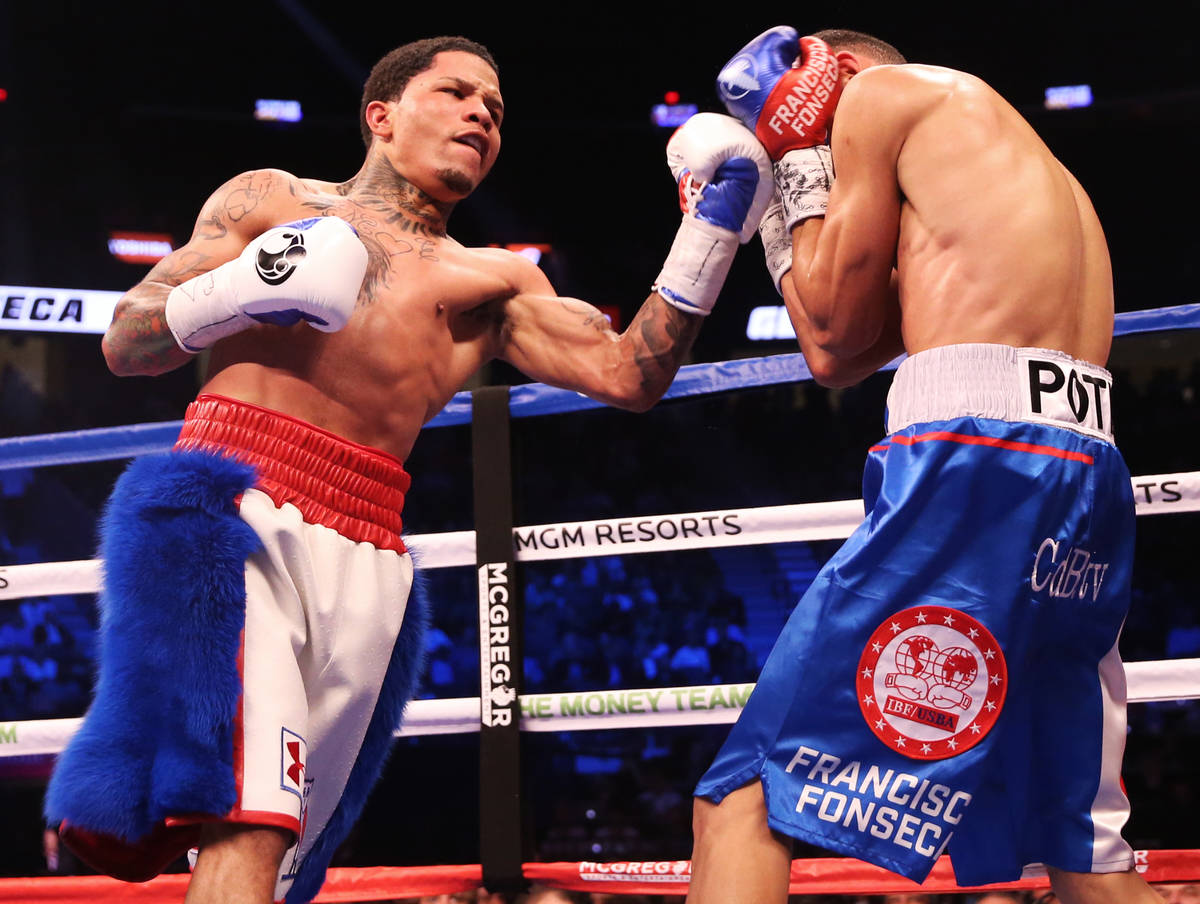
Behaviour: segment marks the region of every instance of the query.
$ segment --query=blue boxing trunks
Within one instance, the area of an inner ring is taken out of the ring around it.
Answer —
[[[120,478],[106,509],[102,541],[106,583],[101,597],[101,659],[94,703],[60,759],[47,792],[46,813],[70,847],[94,868],[119,878],[143,882],[198,843],[202,824],[217,821],[279,827],[294,839],[281,867],[274,899],[302,903],[317,895],[331,856],[356,819],[383,761],[418,676],[425,612],[416,594],[409,600],[414,567],[401,537],[401,511],[410,480],[398,460],[275,411],[220,396],[202,395],[190,406],[175,450],[135,460]]]
[[[695,794],[715,802],[756,778],[762,782],[770,826],[781,833],[876,864],[920,883],[945,849],[963,887],[1010,880],[1041,863],[1080,873],[1131,869],[1133,853],[1120,834],[1129,809],[1119,781],[1125,730],[1125,679],[1116,644],[1129,603],[1134,534],[1134,506],[1129,472],[1112,442],[1109,372],[1054,351],[972,343],[933,349],[910,356],[899,367],[888,397],[888,437],[870,450],[864,473],[865,520],[822,570],[791,615],[741,716]]]

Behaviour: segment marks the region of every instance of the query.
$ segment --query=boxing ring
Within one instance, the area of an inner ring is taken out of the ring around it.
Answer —
[[[690,866],[687,861],[530,862],[517,827],[521,821],[520,733],[636,729],[733,723],[754,686],[748,683],[521,694],[522,591],[515,572],[521,564],[564,559],[838,539],[848,537],[864,516],[861,500],[724,509],[546,524],[513,525],[510,418],[567,414],[602,406],[575,393],[534,384],[460,392],[426,428],[470,424],[475,472],[475,530],[407,535],[406,540],[424,569],[474,566],[478,582],[480,696],[411,701],[399,736],[478,733],[481,759],[480,863],[466,866],[333,868],[318,901],[368,901],[487,888],[514,889],[529,881],[576,891],[668,895],[685,895]],[[168,422],[0,440],[0,471],[122,459],[170,448],[182,422]],[[128,901],[180,901],[188,876],[173,873],[135,887],[103,877],[0,878],[0,901],[93,901],[110,893]],[[665,398],[676,399],[810,380],[811,375],[799,353],[684,367]],[[791,876],[792,894],[875,894],[915,889],[914,883],[850,858],[795,859]],[[98,592],[102,563],[92,560],[0,566],[0,606],[29,597]],[[1200,698],[1200,658],[1126,662],[1130,704]],[[1138,517],[1200,511],[1200,471],[1134,476],[1133,483]],[[57,755],[81,720],[77,718],[0,724],[0,758],[42,763]],[[1115,337],[1200,328],[1200,304],[1117,315]],[[1138,868],[1151,883],[1200,880],[1200,850],[1137,851]],[[934,892],[961,892],[944,856],[922,888]],[[994,888],[1044,888],[1045,877],[1030,876]]]

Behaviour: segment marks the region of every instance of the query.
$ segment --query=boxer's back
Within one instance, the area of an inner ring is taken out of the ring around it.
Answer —
[[[1101,227],[1091,204],[1078,182],[1053,156],[1026,121],[990,87],[971,75],[934,67],[907,65],[878,68],[869,103],[883,103],[900,95],[921,112],[912,118],[897,160],[897,179],[903,196],[897,258],[905,347],[909,353],[960,342],[987,342],[1058,349],[1101,365],[1107,358],[1111,338],[1113,307],[1110,261]],[[860,93],[847,90],[843,104]]]

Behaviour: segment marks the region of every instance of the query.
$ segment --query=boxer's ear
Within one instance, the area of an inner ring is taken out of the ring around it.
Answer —
[[[838,67],[839,75],[843,81],[847,80],[870,65],[865,59],[847,50],[841,50],[834,53]]]
[[[368,128],[373,135],[387,141],[391,138],[394,128],[392,121],[392,106],[385,102],[377,100],[369,102],[364,111],[364,119]]]

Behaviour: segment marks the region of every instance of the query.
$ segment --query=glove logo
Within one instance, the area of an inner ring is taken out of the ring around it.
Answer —
[[[295,228],[282,228],[265,238],[257,252],[255,259],[255,264],[258,275],[266,283],[273,286],[280,285],[289,278],[306,255],[306,251],[303,234]]]
[[[960,754],[984,740],[1002,710],[1007,688],[1007,672],[1004,654],[992,634],[979,622],[964,612],[944,607],[926,606],[903,610],[879,626],[869,640],[859,661],[856,685],[860,708],[873,733],[891,749],[913,759],[936,760]]]
[[[749,54],[740,54],[728,62],[718,75],[718,87],[723,99],[729,101],[737,101],[756,91],[761,90],[755,58]]]

